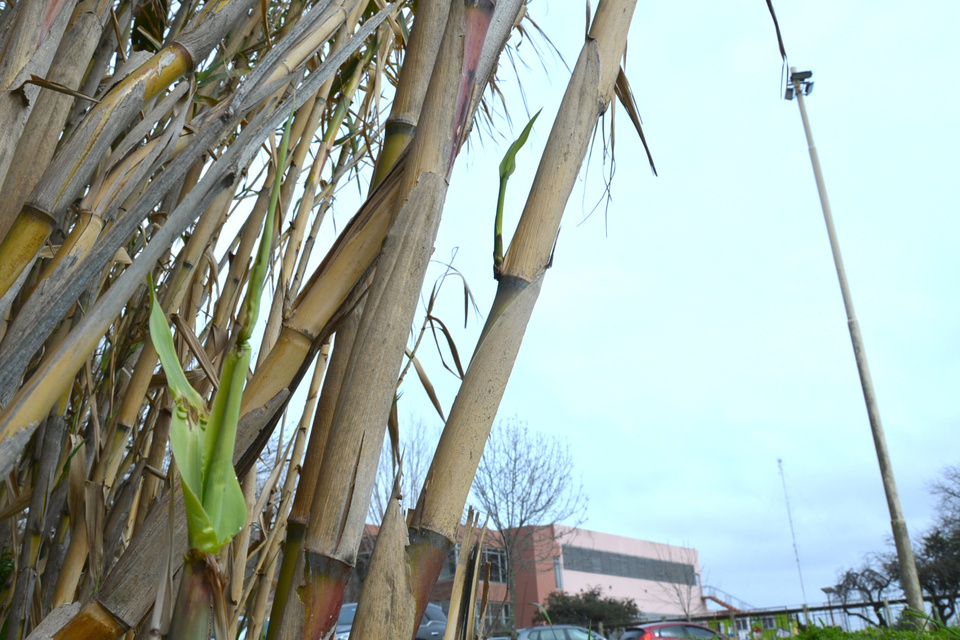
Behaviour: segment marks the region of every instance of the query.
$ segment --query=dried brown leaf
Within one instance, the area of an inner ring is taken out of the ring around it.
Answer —
[[[615,86],[615,93],[627,112],[637,131],[647,156],[648,161],[654,176],[658,175],[653,159],[642,129],[642,123],[632,89],[621,65],[619,70]]]
[[[430,381],[426,372],[417,358],[407,350],[407,354],[411,359],[422,385],[442,420],[446,420],[442,407],[434,387]]]
[[[441,362],[446,369],[461,379],[465,376],[464,371],[455,342],[452,335],[444,323],[438,318],[434,316],[429,316],[428,321],[430,322],[433,333],[434,339],[441,357]],[[445,338],[457,371],[452,370],[447,364],[445,359],[436,334],[436,328],[438,325]]]
[[[35,75],[31,74],[30,79],[24,81],[24,84],[32,84],[38,86],[71,96],[79,99],[88,101],[98,105],[100,101],[92,97],[70,88],[60,83],[48,80]]]
[[[190,326],[181,318],[179,314],[172,314],[171,318],[178,331],[179,334],[187,344],[202,370],[215,389],[219,388],[219,377],[215,366],[208,356],[202,345]]]

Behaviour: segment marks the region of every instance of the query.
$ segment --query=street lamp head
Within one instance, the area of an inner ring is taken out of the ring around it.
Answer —
[[[805,71],[799,72],[793,71],[790,76],[786,91],[784,96],[786,100],[792,100],[796,94],[801,93],[805,97],[811,93],[813,86],[813,82],[809,80],[812,76],[812,71]]]

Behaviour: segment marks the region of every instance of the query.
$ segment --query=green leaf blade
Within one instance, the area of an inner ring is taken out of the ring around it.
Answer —
[[[180,472],[182,484],[196,494],[202,493],[203,483],[203,476],[202,453],[203,447],[202,434],[198,426],[191,427],[188,423],[189,415],[184,407],[178,402],[174,409],[174,413],[171,419],[170,434],[171,447]]]
[[[500,174],[501,182],[512,175],[516,168],[516,156],[527,140],[533,125],[542,111],[542,108],[533,116],[524,128],[520,135],[509,147],[500,165]]]
[[[243,342],[225,358],[221,379],[221,384],[215,397],[206,439],[204,443],[204,463],[205,473],[202,503],[210,518],[219,540],[229,541],[246,523],[247,514],[245,501],[232,462],[243,390],[252,350]]]
[[[182,482],[183,493],[186,510],[188,533],[188,542],[191,549],[197,549],[205,553],[217,554],[223,546],[218,539],[215,530],[207,512],[204,510],[198,497],[186,482]]]
[[[198,411],[202,411],[205,403],[199,394],[188,382],[177,356],[169,326],[151,285],[151,311],[149,321],[151,339],[156,350],[166,377],[168,386],[173,395],[182,397],[188,405]]]

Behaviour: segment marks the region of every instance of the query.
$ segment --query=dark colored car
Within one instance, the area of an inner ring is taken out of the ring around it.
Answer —
[[[440,605],[433,603],[429,603],[426,609],[416,636],[416,640],[438,640],[442,639],[445,633],[447,618],[443,610]]]
[[[703,625],[683,622],[661,622],[657,623],[650,623],[627,629],[619,640],[656,640],[657,638],[699,640],[727,640],[727,637]]]
[[[429,603],[426,609],[416,636],[416,640],[441,640],[445,632],[447,618],[439,604]],[[347,603],[342,606],[335,633],[336,640],[348,640],[356,613],[357,603]]]
[[[549,625],[519,629],[517,635],[518,640],[606,640],[596,632],[582,627],[571,625]]]

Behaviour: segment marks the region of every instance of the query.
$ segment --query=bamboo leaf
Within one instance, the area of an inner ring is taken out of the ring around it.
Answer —
[[[542,109],[533,116],[524,128],[520,135],[509,147],[500,165],[500,178],[502,182],[509,178],[514,172],[516,168],[516,155],[526,142],[533,125],[540,114]]]
[[[654,176],[658,176],[653,159],[642,130],[642,123],[632,89],[628,80],[622,67],[620,67],[616,81],[615,88],[615,92],[619,100],[626,110],[637,131],[644,148],[650,166]]]
[[[241,396],[249,359],[249,348],[240,346],[226,358],[221,378],[222,384],[216,395],[212,414],[208,419],[201,396],[189,385],[177,358],[172,336],[151,285],[152,306],[150,320],[151,336],[165,372],[175,406],[170,429],[171,448],[180,470],[187,516],[190,547],[208,553],[216,553],[237,534],[246,522],[246,506],[232,463]]]
[[[202,507],[201,502],[186,481],[181,481],[186,511],[189,544],[190,548],[198,549],[206,553],[216,553],[220,548],[217,544],[217,537],[209,517]],[[183,477],[181,469],[181,479]]]
[[[200,431],[196,424],[191,426],[187,410],[183,407],[182,402],[177,402],[171,419],[170,439],[174,457],[180,470],[181,480],[185,494],[189,491],[193,496],[201,493],[203,484],[202,475],[202,441]],[[194,529],[190,526],[191,536]],[[190,514],[188,507],[188,519]]]
[[[502,268],[504,256],[502,233],[503,212],[507,181],[516,169],[516,155],[526,142],[533,125],[542,109],[533,116],[524,128],[519,137],[509,146],[505,155],[499,166],[500,178],[500,183],[495,222],[494,255],[494,274],[498,279]]]
[[[167,377],[167,381],[173,395],[181,397],[191,406],[198,409],[204,406],[203,399],[188,382],[179,361],[167,321],[156,297],[151,283],[151,293],[152,305],[149,323],[151,338],[159,356],[164,371]]]
[[[464,370],[460,358],[459,353],[452,335],[439,317],[431,316],[427,319],[430,321],[434,339],[440,353],[443,366],[456,375],[462,380],[464,375]],[[435,332],[438,325],[446,340],[447,345],[450,350],[457,371],[454,371],[448,366],[440,348],[440,342]]]
[[[100,101],[92,97],[70,88],[60,83],[48,80],[31,73],[30,79],[24,81],[24,84],[32,84],[55,91],[96,104],[100,104]]]
[[[436,393],[435,389],[422,365],[416,357],[408,349],[407,354],[411,359],[423,387],[442,420],[446,420],[440,401]]]
[[[221,546],[231,540],[246,523],[246,503],[233,466],[233,457],[243,389],[250,358],[250,347],[244,343],[240,345],[226,357],[221,375],[221,385],[216,394],[204,446],[204,490],[202,496],[203,507],[209,516],[218,541]]]
[[[170,437],[173,453],[179,467],[185,493],[189,491],[195,494],[201,494],[203,483],[202,449],[203,441],[202,429],[205,416],[204,403],[199,394],[188,382],[178,359],[169,326],[154,292],[151,279],[150,286],[152,304],[149,323],[151,339],[160,359],[175,406],[171,420]]]

